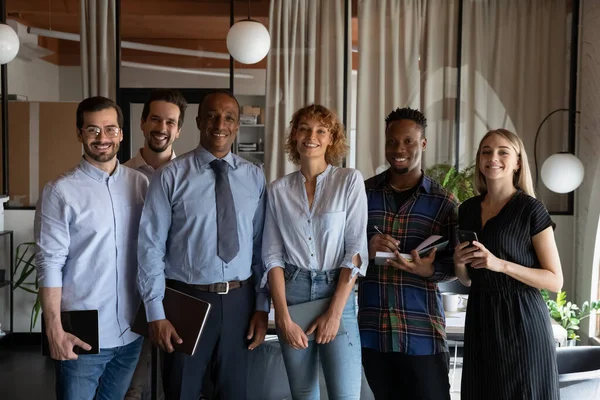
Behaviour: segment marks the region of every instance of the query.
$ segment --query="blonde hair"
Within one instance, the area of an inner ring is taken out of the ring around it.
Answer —
[[[514,133],[505,129],[496,129],[488,132],[480,141],[476,156],[476,164],[474,178],[474,186],[478,193],[482,194],[487,192],[487,188],[486,179],[480,169],[480,161],[481,147],[484,141],[489,137],[493,135],[497,135],[505,139],[510,142],[520,161],[520,168],[514,173],[513,180],[513,185],[527,194],[535,198],[535,192],[527,155],[521,138]]]
[[[325,159],[328,164],[336,166],[340,165],[348,150],[346,143],[344,128],[342,124],[335,113],[324,106],[313,104],[303,107],[295,112],[290,122],[289,133],[285,145],[285,151],[290,161],[296,165],[300,165],[300,155],[297,149],[297,142],[294,137],[299,124],[303,118],[316,120],[320,124],[327,128],[332,136],[332,140],[326,151]]]

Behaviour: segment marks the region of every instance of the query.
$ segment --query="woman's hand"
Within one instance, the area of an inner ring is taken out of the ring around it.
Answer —
[[[316,331],[315,339],[317,344],[325,344],[330,342],[334,340],[337,335],[339,328],[341,315],[334,315],[331,311],[327,311],[327,312],[319,317],[309,328],[305,334],[309,335]]]
[[[298,350],[306,349],[308,346],[308,340],[307,336],[299,326],[291,320],[291,317],[281,321],[277,321],[277,326],[286,343]]]
[[[480,269],[484,268],[496,272],[504,273],[506,269],[506,263],[502,260],[493,255],[484,245],[476,241],[473,241],[473,246],[477,248],[472,254],[471,268]]]
[[[455,265],[463,267],[467,264],[471,262],[473,258],[473,253],[479,249],[469,243],[471,242],[462,242],[455,247],[454,252],[453,258]]]

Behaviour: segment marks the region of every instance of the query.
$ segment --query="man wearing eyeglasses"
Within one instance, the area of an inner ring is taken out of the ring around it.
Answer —
[[[138,360],[143,339],[130,330],[140,300],[136,287],[137,260],[136,256],[139,221],[149,180],[141,172],[120,166],[116,156],[123,137],[122,132],[123,118],[121,110],[112,100],[102,97],[92,97],[80,102],[77,111],[77,138],[83,144],[84,155],[76,167],[45,186],[37,204],[34,229],[37,248],[36,261],[42,307],[51,356],[56,362],[56,399],[123,399]],[[74,310],[98,310],[99,354],[76,354],[77,349],[90,350],[91,346],[63,329],[60,313]]]

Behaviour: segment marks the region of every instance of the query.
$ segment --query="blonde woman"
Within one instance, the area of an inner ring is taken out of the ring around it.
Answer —
[[[543,204],[535,198],[527,157],[522,141],[516,134],[501,128],[487,133],[481,141],[477,152],[475,186],[480,195],[467,200],[459,207],[459,229],[474,231],[478,238],[473,243],[463,242],[456,247],[454,258],[456,275],[464,285],[471,286],[466,318],[464,360],[461,393],[462,400],[524,399],[559,400],[558,377],[553,336],[547,310],[539,290],[543,288],[556,292],[561,289],[563,282],[562,269],[553,231],[555,225]]]
[[[343,127],[334,113],[321,105],[310,105],[297,111],[292,118],[286,148],[290,161],[300,166],[299,170],[273,182],[268,191],[268,201],[263,238],[263,260],[266,269],[262,284],[268,282],[274,306],[277,330],[293,399],[320,400],[318,371],[320,361],[330,399],[359,399],[361,386],[361,348],[357,320],[357,310],[353,288],[357,275],[364,275],[368,262],[366,229],[367,221],[367,203],[363,178],[358,170],[338,167],[347,151]],[[305,331],[291,318],[288,306],[320,300],[330,299],[327,309]],[[314,341],[308,338],[314,333]]]

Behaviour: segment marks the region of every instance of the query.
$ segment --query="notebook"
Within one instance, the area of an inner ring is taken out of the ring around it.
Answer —
[[[288,307],[289,313],[291,318],[305,333],[310,327],[313,322],[320,316],[326,313],[331,302],[332,298],[321,299],[294,305]],[[340,318],[340,324],[336,336],[344,333],[345,331],[342,320]],[[315,339],[315,331],[311,335],[307,335],[309,341]]]
[[[424,241],[415,249],[420,257],[426,257],[429,253],[434,247],[439,251],[445,249],[449,242],[449,241],[438,235],[433,235]],[[395,259],[396,255],[392,252],[381,252],[377,251],[375,258],[375,265],[384,265],[387,259]],[[401,253],[400,255],[408,261],[412,261],[412,256],[408,254]]]
[[[78,346],[74,346],[73,351],[76,355],[91,354],[99,354],[99,333],[98,310],[79,310],[75,311],[65,311],[61,312],[61,322],[64,331],[74,335],[84,342],[90,345],[91,349],[87,351]],[[41,319],[42,347],[42,355],[49,356],[50,352],[49,343],[44,319],[42,314]]]
[[[183,344],[172,343],[175,350],[190,355],[194,355],[211,308],[211,304],[207,302],[171,288],[167,287],[163,301],[163,305],[166,317],[174,327],[176,331],[183,341]],[[139,308],[134,322],[132,326],[132,331],[148,338],[149,334],[148,326],[144,304],[142,303]]]

